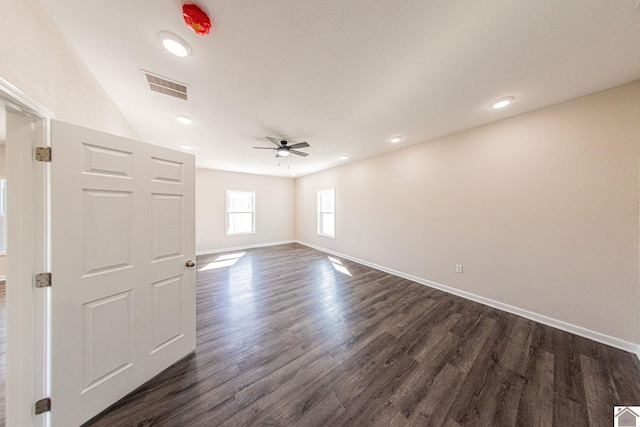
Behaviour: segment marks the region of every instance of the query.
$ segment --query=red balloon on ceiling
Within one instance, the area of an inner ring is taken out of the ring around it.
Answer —
[[[210,33],[211,22],[207,14],[198,6],[194,4],[184,4],[182,8],[183,12],[183,17],[185,22],[192,30],[198,34],[203,35]]]

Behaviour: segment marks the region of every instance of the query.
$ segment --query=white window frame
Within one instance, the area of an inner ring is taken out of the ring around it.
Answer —
[[[335,239],[336,223],[336,201],[335,188],[329,188],[325,189],[317,190],[317,232],[318,236],[326,237]],[[320,209],[322,209],[321,198],[323,193],[330,193],[332,194],[333,198],[333,215],[334,221],[333,219],[334,232],[333,234],[323,233],[322,230],[323,230],[322,215],[324,212]]]
[[[227,236],[238,235],[243,235],[256,234],[256,191],[238,190],[226,190],[225,213],[225,233]],[[230,213],[252,213],[252,230],[248,232],[230,232],[229,227],[229,217]],[[253,211],[247,212],[229,212],[230,200],[230,196],[235,193],[251,194],[253,201]]]

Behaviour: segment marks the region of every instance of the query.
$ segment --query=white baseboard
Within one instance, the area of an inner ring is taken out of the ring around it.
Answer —
[[[429,287],[433,288],[510,313],[586,338],[620,349],[633,353],[640,359],[640,345],[576,325],[500,302],[435,282],[395,270],[357,258],[308,243],[297,240],[295,242],[314,249],[350,260],[354,262],[374,268],[396,276],[404,278]]]
[[[295,243],[295,240],[288,240],[286,241],[282,241],[265,243],[249,245],[233,247],[215,249],[202,251],[197,251],[196,254],[198,256],[203,255],[214,254],[218,253],[235,251],[263,247],[274,246],[286,244]]]

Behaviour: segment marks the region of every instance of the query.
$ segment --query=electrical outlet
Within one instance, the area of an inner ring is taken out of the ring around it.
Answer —
[[[456,265],[456,273],[462,274],[463,272],[463,265],[458,265],[460,264]]]
[[[354,247],[354,243],[353,241],[349,241],[348,244],[349,247]]]

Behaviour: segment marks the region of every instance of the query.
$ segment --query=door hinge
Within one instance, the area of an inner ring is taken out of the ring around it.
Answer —
[[[45,162],[51,162],[52,154],[51,147],[35,147],[35,159],[36,161]]]
[[[52,277],[51,273],[41,273],[35,275],[35,287],[38,288],[51,287],[52,283]]]
[[[51,410],[51,399],[47,397],[39,400],[35,403],[35,415],[38,415],[46,412],[50,412]]]

